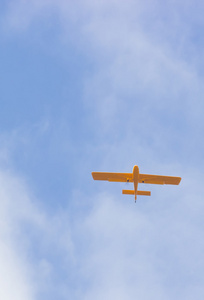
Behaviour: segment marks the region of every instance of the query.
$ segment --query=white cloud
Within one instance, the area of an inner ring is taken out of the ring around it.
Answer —
[[[18,176],[13,174],[9,171],[1,170],[0,175],[0,245],[0,255],[1,269],[0,280],[1,284],[0,295],[1,299],[34,299],[43,293],[47,293],[49,289],[56,290],[52,284],[56,269],[56,264],[55,260],[58,255],[63,253],[63,259],[69,261],[72,256],[72,248],[69,229],[64,213],[59,213],[54,216],[46,214],[38,201],[32,197],[28,190],[24,181]]]
[[[33,288],[33,284],[31,280],[31,275],[29,263],[28,261],[24,260],[24,253],[18,249],[17,251],[16,242],[17,237],[22,237],[19,234],[20,227],[19,222],[24,214],[28,214],[27,216],[29,219],[30,213],[26,197],[26,193],[22,189],[21,183],[6,172],[1,171],[0,176],[0,231],[0,258],[1,262],[0,283],[1,281],[0,296],[3,299],[34,299]],[[21,244],[20,239],[17,243]],[[23,245],[21,250],[24,249]]]
[[[154,298],[161,299],[184,298],[191,299],[197,292],[202,290],[203,245],[202,238],[202,214],[198,213],[203,207],[201,191],[197,190],[195,194],[187,190],[188,183],[186,182],[183,187],[177,187],[177,192],[167,187],[161,188],[149,198],[140,197],[136,205],[132,198],[126,197],[116,199],[106,194],[95,196],[91,213],[87,215],[84,222],[79,222],[77,236],[84,237],[78,257],[82,282],[86,285],[83,291],[83,299],[110,299],[114,298],[123,299],[131,299],[135,298],[150,299]],[[192,199],[197,199],[193,204]],[[195,181],[191,182],[194,187]]]
[[[81,209],[81,202],[78,200],[72,209],[65,207],[63,213],[57,210],[54,216],[50,213],[45,213],[45,209],[30,194],[23,181],[9,172],[1,171],[0,178],[1,191],[0,214],[0,238],[1,282],[3,287],[0,292],[0,296],[5,299],[43,299],[52,297],[62,299],[69,297],[73,299],[111,299],[117,297],[121,299],[131,299],[137,297],[145,299],[171,299],[176,297],[190,299],[199,299],[202,290],[203,254],[202,229],[203,225],[202,216],[203,206],[201,185],[199,180],[192,179],[190,169],[180,187],[161,187],[153,188],[152,198],[139,197],[136,205],[131,196],[114,198],[107,193],[97,194],[91,198],[81,195],[80,199],[86,202],[89,207],[84,212],[84,203]],[[120,196],[120,188],[119,183],[116,188]]]
[[[67,209],[62,213],[56,212],[54,218],[45,213],[43,208],[36,208],[24,184],[14,177],[3,172],[0,178],[1,194],[1,236],[2,252],[1,257],[6,275],[7,269],[12,276],[6,282],[4,300],[12,291],[11,287],[14,280],[19,287],[19,298],[31,299],[35,293],[40,293],[42,298],[50,293],[66,298],[71,295],[73,299],[131,299],[135,298],[146,299],[199,299],[203,291],[203,250],[202,233],[203,225],[202,216],[203,206],[201,185],[203,169],[199,170],[199,165],[193,170],[191,160],[196,151],[198,161],[202,161],[203,104],[201,100],[203,96],[202,79],[193,60],[188,60],[190,50],[182,57],[184,46],[190,44],[189,33],[184,30],[184,25],[179,5],[176,16],[167,23],[162,16],[162,9],[156,0],[153,13],[139,1],[118,2],[114,1],[78,1],[74,4],[69,1],[13,1],[4,24],[9,24],[12,30],[27,30],[38,17],[44,16],[46,9],[52,15],[56,9],[61,23],[64,42],[74,27],[76,47],[83,46],[81,51],[92,57],[95,64],[94,73],[84,80],[84,105],[93,117],[93,131],[97,137],[97,147],[92,145],[88,160],[92,158],[92,154],[103,157],[96,167],[111,168],[122,171],[121,166],[130,172],[133,164],[138,163],[142,172],[172,173],[184,177],[180,187],[153,187],[152,199],[139,199],[136,206],[131,198],[125,197],[117,199],[106,194],[97,194],[91,199],[86,199],[82,190],[76,205],[74,213],[71,219],[71,210]],[[80,212],[80,202],[85,198],[94,209],[83,208]],[[151,25],[147,18],[153,14],[155,24]],[[38,253],[34,255],[32,248],[37,243]],[[176,46],[180,37],[184,42]],[[18,243],[18,236],[23,243]],[[38,273],[41,279],[36,280]]]

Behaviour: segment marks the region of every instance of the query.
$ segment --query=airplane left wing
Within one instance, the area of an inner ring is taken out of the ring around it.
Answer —
[[[92,172],[92,176],[94,180],[106,180],[112,182],[133,182],[133,174],[131,173],[120,173],[102,172]]]
[[[139,183],[157,184],[167,184],[178,185],[180,183],[181,179],[181,177],[167,176],[155,175],[143,174],[139,174]]]

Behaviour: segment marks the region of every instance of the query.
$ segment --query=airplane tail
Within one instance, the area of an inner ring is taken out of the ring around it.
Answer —
[[[137,191],[137,195],[151,196],[151,192],[149,191]],[[122,194],[134,195],[135,193],[135,191],[133,190],[122,190]]]
[[[140,195],[151,196],[151,192],[149,191],[137,191],[137,195]]]

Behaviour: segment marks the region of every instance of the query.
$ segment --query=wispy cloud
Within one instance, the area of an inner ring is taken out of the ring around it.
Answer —
[[[20,244],[26,241],[21,241],[21,227],[19,223],[22,218],[30,217],[31,211],[30,211],[25,191],[22,188],[21,184],[7,172],[1,172],[0,177],[0,181],[1,189],[0,193],[1,219],[1,228],[0,235],[1,251],[0,255],[1,263],[1,289],[0,293],[2,298],[7,299],[34,299],[34,292],[29,263],[25,258],[26,257],[23,245]],[[18,248],[16,245],[18,242]]]
[[[30,299],[50,297],[59,297],[64,300],[68,296],[74,299],[93,299],[97,296],[101,299],[108,298],[131,299],[135,297],[166,299],[171,299],[177,295],[189,299],[194,295],[198,300],[202,287],[202,272],[203,264],[202,253],[203,249],[202,234],[202,216],[203,204],[200,190],[196,192],[197,199],[192,201],[195,192],[188,190],[189,183],[185,180],[182,192],[178,193],[179,197],[175,200],[175,192],[167,188],[153,193],[161,193],[164,197],[149,200],[141,199],[135,206],[130,199],[126,198],[121,201],[105,193],[96,195],[90,200],[93,207],[84,214],[80,208],[80,203],[75,205],[74,211],[56,212],[54,217],[49,213],[45,213],[45,208],[41,207],[38,201],[34,201],[24,182],[15,176],[5,172],[1,172],[0,180],[1,186],[1,243],[2,277],[3,287],[1,291],[3,299]],[[195,182],[191,180],[191,184],[195,187]]]
[[[193,10],[194,5],[192,1],[173,3],[167,0],[165,8],[161,1],[98,1],[51,1],[9,1],[7,14],[3,18],[4,29],[12,35],[29,34],[38,22],[42,22],[44,27],[55,19],[60,29],[58,42],[64,54],[71,43],[79,54],[79,59],[87,58],[89,68],[82,76],[82,100],[78,106],[81,111],[83,132],[79,130],[77,143],[60,129],[52,130],[52,120],[33,127],[29,134],[32,139],[35,129],[43,139],[50,129],[52,145],[62,145],[70,143],[73,151],[71,156],[68,149],[65,158],[70,160],[70,173],[77,183],[71,192],[68,204],[64,203],[52,187],[58,205],[54,213],[48,199],[41,199],[43,204],[34,197],[34,192],[16,175],[2,170],[0,178],[1,194],[1,236],[2,252],[1,257],[5,272],[9,271],[10,280],[6,282],[4,299],[14,298],[11,287],[14,281],[19,287],[19,299],[45,298],[54,299],[111,299],[115,298],[122,299],[173,299],[199,299],[203,292],[203,252],[202,231],[203,227],[202,214],[203,208],[202,193],[203,163],[203,90],[202,83],[203,75],[198,63],[199,59],[203,65],[200,36],[195,37],[195,29],[202,25],[201,11]],[[112,171],[130,171],[134,163],[139,163],[142,172],[167,173],[171,175],[181,175],[183,179],[180,187],[152,187],[153,195],[151,199],[140,199],[135,206],[129,197],[115,196],[100,191],[105,188],[120,195],[120,185],[101,184],[101,189],[95,183],[93,188],[100,192],[94,192],[91,182],[90,167]],[[78,125],[75,114],[71,121],[67,121],[66,126],[72,128]],[[6,147],[2,151],[2,159],[10,159]],[[25,132],[19,131],[17,135],[23,138]]]
[[[1,171],[0,176],[0,181],[1,189],[0,193],[1,221],[0,241],[1,245],[0,257],[1,261],[1,289],[0,293],[2,298],[7,299],[35,299],[51,290],[57,291],[52,286],[53,282],[53,278],[56,278],[55,272],[61,268],[61,262],[59,260],[57,268],[55,259],[64,252],[64,259],[68,261],[66,257],[72,258],[72,248],[70,236],[69,226],[67,226],[67,218],[61,213],[55,216],[47,215],[37,200],[33,198],[26,186],[26,183],[18,176],[13,174],[9,171]]]
[[[75,220],[78,224],[74,237],[76,245],[80,242],[80,247],[76,247],[79,269],[79,282],[84,285],[77,288],[78,292],[81,287],[84,299],[93,299],[97,296],[101,299],[108,298],[131,299],[137,297],[143,297],[144,299],[159,298],[171,299],[177,296],[190,298],[202,288],[202,265],[201,261],[203,245],[201,240],[202,228],[198,223],[202,220],[202,216],[193,210],[194,206],[202,208],[203,204],[200,196],[196,192],[197,198],[196,203],[192,204],[193,192],[188,193],[183,187],[182,192],[182,198],[176,198],[170,189],[158,191],[164,196],[157,198],[157,204],[152,200],[141,199],[136,205],[132,206],[132,200],[124,198],[122,202],[106,194],[96,195],[93,204],[93,208],[83,221]],[[190,247],[193,239],[195,247]],[[193,280],[194,284],[189,283]]]

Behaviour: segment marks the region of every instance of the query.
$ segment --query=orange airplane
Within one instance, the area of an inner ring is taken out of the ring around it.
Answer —
[[[134,190],[122,190],[123,195],[124,194],[135,195],[135,201],[136,203],[137,195],[141,195],[150,196],[152,192],[148,191],[138,191],[138,183],[159,184],[168,184],[177,185],[181,182],[181,177],[165,176],[158,175],[140,174],[139,172],[139,168],[136,164],[133,168],[133,173],[121,173],[99,172],[92,172],[92,176],[94,180],[106,180],[112,182],[133,182],[134,184]]]

